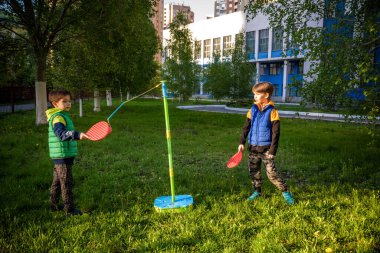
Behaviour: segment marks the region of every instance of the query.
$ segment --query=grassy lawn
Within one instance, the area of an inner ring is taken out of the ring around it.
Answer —
[[[380,143],[378,139],[373,147],[367,145],[370,141],[366,128],[361,125],[292,119],[282,119],[280,148],[276,159],[278,168],[286,179],[296,200],[295,206],[287,206],[281,195],[265,176],[263,188],[263,197],[252,203],[245,200],[252,192],[247,170],[247,153],[241,165],[234,169],[227,169],[225,164],[229,157],[236,152],[241,129],[245,120],[243,115],[237,115],[201,112],[175,109],[176,102],[169,102],[176,189],[176,194],[191,194],[194,198],[195,208],[187,213],[161,214],[154,212],[153,203],[155,198],[170,194],[163,104],[158,100],[137,100],[126,105],[110,120],[114,131],[106,139],[99,142],[83,141],[79,143],[79,155],[73,170],[74,178],[74,196],[77,206],[87,213],[82,216],[66,217],[63,212],[53,213],[49,211],[49,189],[52,177],[52,164],[48,157],[46,126],[35,127],[34,122],[34,112],[22,112],[14,114],[0,114],[0,152],[1,156],[0,179],[0,252],[236,252],[380,252],[379,185]],[[85,117],[72,116],[77,129],[85,131],[93,124],[108,117],[118,104],[110,108],[102,107],[102,113],[93,113],[91,102],[85,102]],[[77,113],[77,103],[72,109],[72,114]]]

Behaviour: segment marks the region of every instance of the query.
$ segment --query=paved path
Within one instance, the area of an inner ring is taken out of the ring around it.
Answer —
[[[347,120],[345,116],[340,114],[320,113],[308,112],[286,111],[279,110],[280,117],[287,118],[296,118],[316,120],[335,121],[342,122],[346,122]],[[188,110],[203,111],[221,113],[246,114],[249,109],[242,108],[238,108],[228,107],[224,105],[194,105],[192,106],[177,106],[177,108],[182,109]],[[354,115],[350,117],[352,117],[352,121],[359,121],[360,117]],[[379,123],[380,122],[380,118],[378,118]]]
[[[20,105],[15,105],[15,106],[14,110],[17,111],[31,110],[35,109],[35,105],[33,104],[18,104]],[[0,106],[0,112],[11,112],[12,110],[11,106],[9,105],[5,105],[7,106]]]
[[[347,120],[345,116],[340,114],[322,113],[305,112],[289,111],[285,111],[279,110],[280,117],[287,118],[296,118],[316,120],[346,122]],[[228,107],[225,105],[193,105],[189,106],[176,106],[180,109],[200,111],[221,113],[240,114],[245,115],[249,109],[242,108],[238,108]],[[36,106],[33,104],[24,104],[22,105],[15,105],[15,111],[29,110],[33,110]],[[0,112],[11,112],[11,106],[0,106]],[[351,121],[363,123],[363,121],[360,121],[360,117],[353,115]],[[377,118],[379,125],[380,123],[380,117]]]

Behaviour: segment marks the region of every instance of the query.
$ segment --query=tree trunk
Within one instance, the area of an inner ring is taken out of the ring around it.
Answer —
[[[36,114],[36,125],[40,125],[47,124],[47,120],[45,112],[47,109],[47,100],[46,81],[45,77],[46,67],[46,55],[42,54],[41,56],[38,56],[37,63],[37,72],[35,84],[35,92]]]
[[[95,89],[94,92],[94,109],[92,109],[96,112],[102,111],[101,110],[100,105],[100,101],[99,90]]]
[[[83,101],[81,96],[79,99],[79,116],[82,117],[83,117]]]
[[[107,89],[106,92],[106,96],[107,106],[110,107],[112,106],[112,97],[111,90]]]
[[[46,81],[36,81],[35,84],[35,89],[36,115],[36,125],[40,125],[47,124],[47,120],[45,112],[47,109],[47,98],[46,85]]]

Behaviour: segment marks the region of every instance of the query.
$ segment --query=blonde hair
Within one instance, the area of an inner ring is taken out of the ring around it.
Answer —
[[[256,92],[257,93],[268,93],[270,98],[273,93],[274,89],[274,87],[272,83],[268,82],[259,82],[261,83],[256,83],[252,88],[252,93]]]

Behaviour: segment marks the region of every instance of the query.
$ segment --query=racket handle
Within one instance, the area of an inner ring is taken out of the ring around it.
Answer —
[[[107,122],[109,122],[109,120],[123,105],[128,101],[124,101],[126,102],[121,103],[113,113],[107,118]]]

